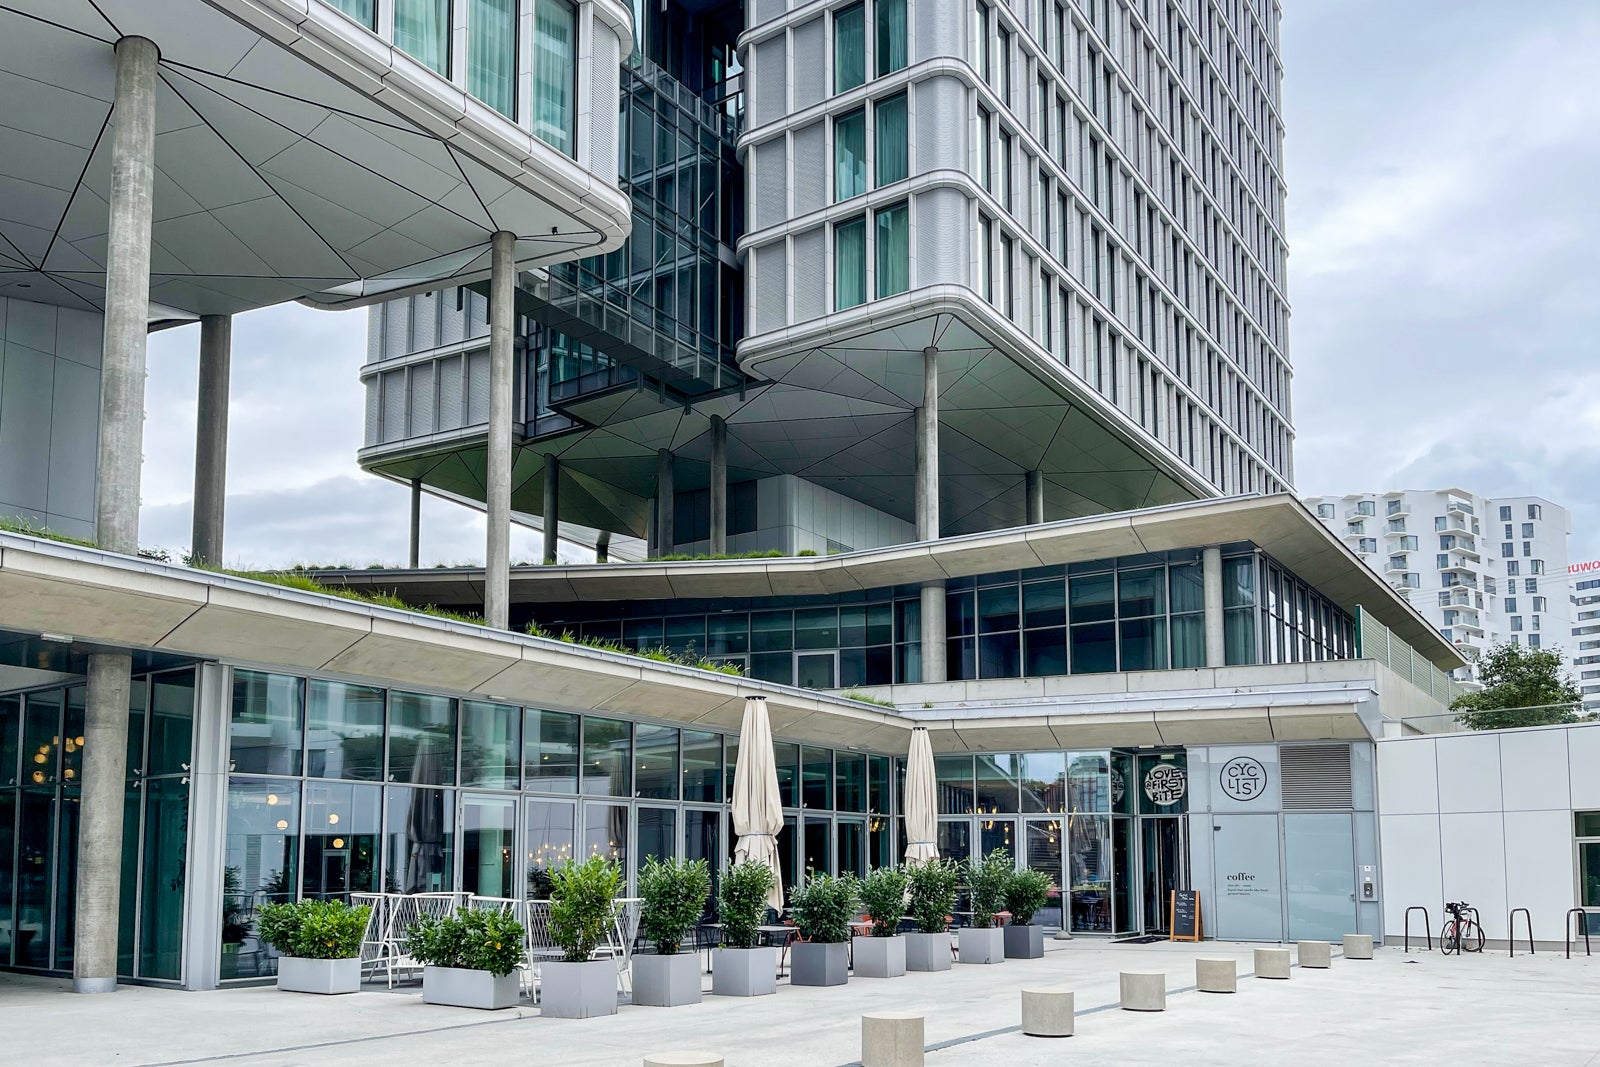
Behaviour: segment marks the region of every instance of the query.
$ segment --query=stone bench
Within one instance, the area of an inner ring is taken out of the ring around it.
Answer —
[[[862,1067],[924,1067],[924,1017],[918,1014],[903,1012],[876,1012],[862,1015]]]
[[[1161,972],[1126,972],[1120,972],[1120,1005],[1123,1010],[1138,1011],[1165,1011],[1166,975]]]
[[[1343,956],[1347,959],[1372,959],[1374,954],[1374,944],[1372,935],[1350,934],[1345,934],[1342,940]]]
[[[1228,958],[1197,958],[1195,962],[1196,970],[1196,984],[1198,991],[1213,993],[1237,993],[1237,965],[1235,960]]]
[[[1075,1013],[1075,997],[1073,991],[1057,988],[1035,988],[1021,990],[1021,1031],[1026,1035],[1044,1037],[1067,1037],[1074,1035]]]
[[[718,1054],[702,1051],[668,1051],[647,1054],[644,1058],[643,1067],[724,1067],[724,1058]]]
[[[1323,941],[1300,941],[1297,946],[1297,956],[1299,965],[1304,968],[1321,969],[1327,969],[1331,967],[1331,943]]]
[[[1254,968],[1257,978],[1287,980],[1291,975],[1291,954],[1289,948],[1255,948],[1254,953]]]

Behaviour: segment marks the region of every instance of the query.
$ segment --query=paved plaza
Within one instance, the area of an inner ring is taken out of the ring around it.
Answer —
[[[67,982],[0,974],[0,1063],[43,1065],[160,1065],[225,1063],[233,1067],[281,1067],[294,1064],[538,1064],[637,1067],[646,1051],[701,1047],[723,1053],[729,1067],[841,1067],[858,1061],[861,1012],[911,1010],[925,1015],[928,1065],[1006,1064],[1237,1064],[1382,1062],[1577,1065],[1600,1062],[1600,958],[1564,960],[1560,952],[1508,958],[1503,952],[1464,958],[1381,949],[1370,962],[1335,958],[1329,971],[1295,969],[1289,982],[1249,979],[1253,946],[1224,943],[1124,945],[1082,940],[1049,943],[1046,958],[886,980],[854,979],[843,989],[779,987],[778,995],[749,1000],[707,997],[701,1005],[670,1009],[624,1006],[615,1018],[583,1021],[544,1020],[532,1008],[491,1014],[423,1005],[415,987],[330,998],[282,993],[262,987],[193,993],[125,986],[112,996],[74,997]],[[1054,984],[1077,992],[1077,1035],[1066,1039],[1032,1039],[1017,1032],[1021,988]],[[1166,971],[1169,1009],[1163,1014],[1137,1014],[1117,1009],[1120,970]],[[1242,981],[1235,996],[1193,992],[1194,958],[1236,957]]]

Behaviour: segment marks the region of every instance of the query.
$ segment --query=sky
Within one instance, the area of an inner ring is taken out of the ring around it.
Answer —
[[[1488,496],[1540,495],[1573,510],[1572,560],[1600,559],[1600,201],[1600,5],[1590,0],[1548,0],[1512,5],[1464,0],[1289,0],[1282,25],[1293,387],[1297,489],[1305,495],[1456,486]],[[235,321],[225,563],[240,566],[403,563],[407,548],[408,489],[363,473],[355,462],[364,420],[365,311],[330,313],[289,305],[240,315]],[[154,334],[150,345],[141,541],[179,551],[189,545],[198,326]],[[484,522],[477,512],[424,497],[422,564],[482,562]],[[516,530],[512,559],[537,558],[537,534]]]

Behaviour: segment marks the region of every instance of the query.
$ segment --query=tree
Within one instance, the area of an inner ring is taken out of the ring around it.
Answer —
[[[1478,676],[1484,687],[1481,691],[1461,695],[1451,703],[1451,710],[1463,712],[1457,719],[1470,730],[1485,730],[1582,722],[1588,717],[1580,713],[1582,694],[1570,676],[1563,671],[1563,660],[1559,649],[1535,649],[1508,642],[1491,648],[1477,662]]]

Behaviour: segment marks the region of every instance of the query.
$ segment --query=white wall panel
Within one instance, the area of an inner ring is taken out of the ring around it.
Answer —
[[[1506,908],[1506,859],[1503,815],[1496,811],[1479,813],[1441,814],[1439,818],[1439,839],[1443,899],[1432,902],[1431,906],[1441,906],[1446,901],[1465,901],[1478,909],[1487,934],[1491,938],[1504,937]]]
[[[1568,777],[1567,730],[1509,731],[1499,733],[1504,806],[1507,811],[1551,809],[1569,810],[1571,793]]]
[[[1500,755],[1500,739],[1494,733],[1484,734],[1462,734],[1440,737],[1436,743],[1436,751],[1440,812],[1498,812],[1502,806]]]
[[[1600,810],[1600,726],[1567,729],[1571,807],[1576,810]]]
[[[1536,940],[1562,940],[1562,924],[1567,909],[1576,905],[1573,823],[1570,810],[1563,808],[1550,811],[1507,811],[1504,817],[1507,906],[1530,908]],[[1491,937],[1499,936],[1486,913],[1483,918]],[[1524,931],[1519,918],[1518,931]]]
[[[1377,752],[1378,806],[1382,815],[1399,814],[1436,813],[1438,809],[1438,787],[1435,760],[1436,738],[1409,739],[1380,744]]]
[[[1435,936],[1439,931],[1442,896],[1442,871],[1440,849],[1439,822],[1437,815],[1404,814],[1380,817],[1382,887],[1385,937],[1386,942],[1399,941],[1403,928],[1403,916],[1407,907],[1419,904],[1429,909]],[[1420,923],[1413,928],[1420,932]]]

